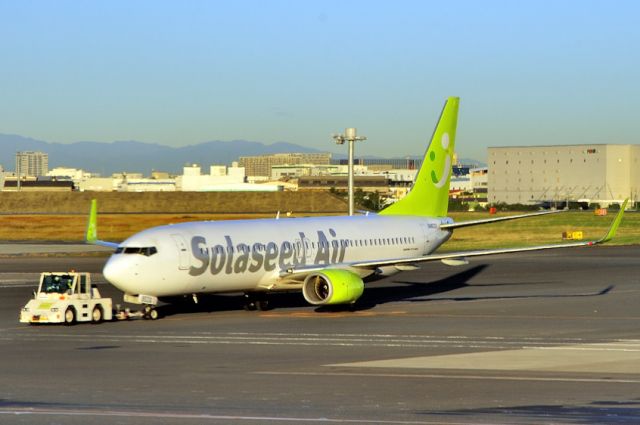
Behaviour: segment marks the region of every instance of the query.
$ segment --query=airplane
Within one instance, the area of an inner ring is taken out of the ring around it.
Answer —
[[[102,241],[97,237],[97,202],[92,200],[86,235],[87,243],[115,248],[104,267],[103,274],[107,281],[125,293],[124,301],[143,305],[145,318],[154,319],[158,317],[156,307],[159,300],[192,296],[196,303],[199,294],[222,293],[245,293],[247,309],[264,309],[267,305],[265,294],[280,291],[301,291],[306,301],[313,306],[343,305],[352,306],[364,292],[365,282],[416,268],[419,262],[441,261],[449,265],[466,264],[469,257],[594,245],[606,242],[613,237],[620,223],[626,204],[626,200],[605,236],[597,240],[528,247],[434,253],[459,228],[560,212],[549,211],[461,222],[457,223],[447,216],[449,191],[456,135],[459,97],[449,97],[444,106],[412,188],[405,197],[376,214],[293,218],[187,222],[150,228],[133,235],[121,243]]]

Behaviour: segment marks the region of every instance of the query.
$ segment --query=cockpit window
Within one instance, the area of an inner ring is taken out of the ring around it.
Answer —
[[[150,247],[118,247],[115,252],[115,254],[139,254],[147,256],[151,256],[157,253],[157,249],[154,245]]]

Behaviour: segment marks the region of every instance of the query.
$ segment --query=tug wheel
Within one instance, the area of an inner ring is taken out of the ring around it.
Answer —
[[[75,324],[76,318],[76,313],[73,307],[68,307],[64,315],[64,321],[65,325],[71,325]]]
[[[95,306],[92,312],[91,319],[92,317],[92,322],[97,324],[98,323],[102,322],[103,318],[103,312],[101,307],[99,306]]]

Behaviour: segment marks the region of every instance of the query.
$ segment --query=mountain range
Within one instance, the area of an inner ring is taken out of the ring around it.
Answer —
[[[62,167],[79,168],[106,176],[123,171],[149,173],[153,170],[166,171],[170,173],[180,173],[185,164],[197,163],[203,166],[203,171],[208,170],[208,166],[214,164],[230,164],[241,156],[247,156],[288,152],[322,152],[317,150],[290,143],[281,142],[270,144],[240,140],[228,141],[211,141],[183,147],[173,147],[152,143],[146,143],[135,141],[116,141],[111,143],[95,142],[79,142],[67,144],[51,143],[17,135],[0,134],[0,164],[7,170],[15,170],[15,155],[17,151],[42,151],[49,155],[49,168]]]
[[[60,167],[78,168],[106,176],[119,172],[140,172],[148,176],[152,170],[164,171],[174,174],[181,173],[184,164],[199,163],[203,168],[206,173],[211,164],[228,165],[233,161],[237,161],[240,156],[249,156],[278,153],[293,152],[310,153],[323,151],[291,143],[281,142],[270,144],[243,140],[225,141],[212,141],[181,147],[173,147],[152,143],[134,141],[96,142],[79,142],[67,144],[47,142],[17,135],[0,134],[0,164],[8,171],[15,170],[15,154],[19,151],[41,151],[49,154],[49,169]],[[346,158],[346,154],[332,153],[333,158],[340,159]],[[373,156],[362,156],[366,158],[376,158]]]

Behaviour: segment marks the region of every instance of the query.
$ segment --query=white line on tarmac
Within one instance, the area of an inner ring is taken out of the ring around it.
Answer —
[[[354,346],[420,348],[474,348],[486,350],[513,349],[556,349],[580,347],[587,349],[615,351],[640,351],[640,340],[630,340],[587,341],[574,338],[543,340],[539,339],[492,337],[426,336],[404,336],[353,334],[266,334],[262,333],[258,334],[240,333],[181,335],[131,335],[98,333],[94,334],[68,333],[36,333],[25,328],[23,333],[20,329],[8,332],[0,330],[0,339],[39,341],[40,340],[65,340],[79,343],[89,340],[93,342],[138,342],[164,344],[176,343],[205,344],[228,344],[302,346]],[[597,342],[606,343],[606,346],[597,346]]]
[[[403,378],[426,379],[470,380],[518,381],[568,382],[600,383],[640,384],[640,379],[626,379],[592,378],[550,377],[520,376],[475,375],[455,375],[433,374],[412,374],[390,373],[364,373],[342,372],[290,372],[268,371],[261,371],[252,373],[266,375],[301,376],[320,376],[343,377],[363,377],[386,378]]]
[[[445,424],[460,425],[467,425],[471,422],[431,421],[380,420],[372,418],[366,419],[328,418],[323,417],[319,418],[289,417],[222,415],[181,413],[120,411],[114,410],[52,409],[26,408],[20,409],[0,408],[0,415],[18,415],[96,417],[120,417],[162,419],[185,419],[219,421],[234,421],[269,422],[316,423],[337,423],[360,424],[403,425],[441,425]],[[483,425],[474,419],[473,424]]]

